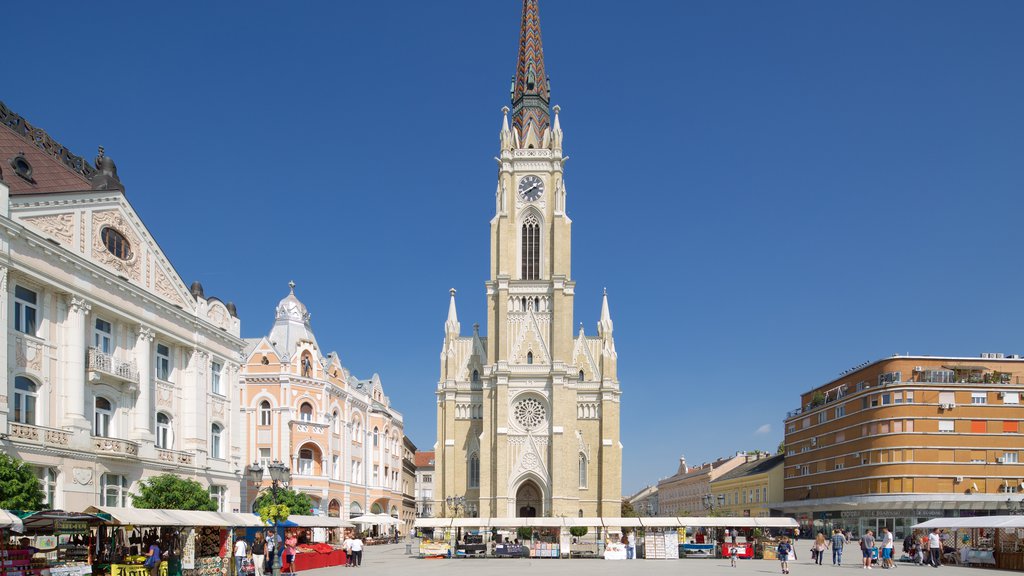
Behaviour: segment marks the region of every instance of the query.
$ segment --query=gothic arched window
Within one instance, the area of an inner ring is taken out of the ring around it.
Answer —
[[[533,355],[532,351],[527,353],[527,364],[533,364]]]
[[[585,374],[583,370],[580,370],[578,376],[578,378],[579,382],[583,382],[585,379]]]
[[[474,370],[472,374],[472,382],[476,383],[480,381],[479,378],[479,372],[478,370]]]
[[[580,452],[579,457],[579,488],[587,488],[588,484],[587,480],[588,478],[588,464],[586,455]]]
[[[470,457],[468,471],[469,469],[468,488],[478,488],[480,481],[480,460],[479,453],[475,452]]]
[[[540,223],[536,216],[531,214],[524,221],[522,228],[522,279],[527,280],[534,280],[539,279],[540,269]]]

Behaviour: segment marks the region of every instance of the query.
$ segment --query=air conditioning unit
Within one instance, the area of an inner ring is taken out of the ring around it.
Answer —
[[[1004,461],[1004,458],[1002,457],[997,457],[996,459],[996,463],[1000,463],[1001,465]]]
[[[945,410],[950,408],[950,404],[946,403],[942,403],[940,404],[939,405],[940,409]]]
[[[919,373],[924,371],[924,370],[923,366],[915,366],[913,370],[914,372],[918,372]]]
[[[948,409],[953,409],[957,406],[956,405],[955,403],[951,403],[949,404],[948,405]]]
[[[812,437],[810,440],[811,447],[812,446],[816,446],[817,442],[817,441],[816,437]]]
[[[962,476],[956,476],[955,479],[954,478],[956,484],[962,483],[964,479]]]
[[[998,398],[1004,398],[1005,396],[1005,392],[1003,391],[998,392]]]

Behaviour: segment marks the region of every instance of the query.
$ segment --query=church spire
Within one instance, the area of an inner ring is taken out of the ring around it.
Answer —
[[[457,315],[455,297],[456,291],[453,287],[450,291],[450,302],[447,320],[446,319],[445,327],[446,335],[459,336],[461,328]]]
[[[608,303],[607,290],[605,289],[603,297],[600,321],[599,326],[601,336],[606,338],[611,336],[613,329],[613,324],[610,315],[609,307]]]
[[[513,124],[518,133],[523,147],[527,147],[531,144],[540,148],[544,133],[549,127],[549,100],[550,96],[549,81],[545,71],[539,14],[538,0],[524,0],[517,67],[512,96]]]

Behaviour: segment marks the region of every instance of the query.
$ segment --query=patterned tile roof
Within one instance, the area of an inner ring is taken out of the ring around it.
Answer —
[[[520,42],[516,74],[512,98],[513,125],[519,133],[523,140],[531,129],[539,136],[549,125],[549,82],[545,70],[539,13],[538,0],[524,0],[520,36]]]
[[[76,155],[53,139],[43,130],[34,126],[0,102],[0,173],[3,179],[10,187],[10,195],[88,191],[95,189],[89,179],[98,172],[88,161]],[[30,179],[19,176],[11,164],[12,160],[21,155],[31,167]]]

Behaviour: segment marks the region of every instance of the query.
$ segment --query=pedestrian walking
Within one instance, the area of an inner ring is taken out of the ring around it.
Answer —
[[[873,532],[871,530],[867,530],[862,536],[860,540],[860,544],[863,556],[863,568],[868,569],[872,569],[872,556],[875,545],[875,540]]]
[[[780,561],[782,574],[789,574],[789,559],[794,550],[793,546],[790,542],[788,537],[783,536],[777,547],[777,556]]]
[[[930,562],[933,567],[937,567],[941,566],[941,560],[942,548],[939,530],[940,529],[936,528],[928,535],[928,543],[930,554]]]
[[[352,540],[351,545],[352,553],[354,557],[354,567],[360,567],[363,553],[363,542],[359,536],[360,535],[355,535]]]
[[[155,538],[150,541],[143,566],[148,569],[150,576],[159,576],[161,557],[161,551],[156,539]]]
[[[354,558],[352,554],[352,533],[346,530],[345,534],[345,538],[342,543],[342,547],[345,553],[346,557],[346,566],[351,568],[354,564]]]
[[[731,567],[736,567],[737,563],[738,553],[738,546],[733,545],[730,550],[730,563]]]
[[[822,565],[825,551],[828,550],[829,542],[825,537],[823,532],[819,532],[816,537],[813,546],[815,560],[818,565]]]
[[[266,551],[266,542],[262,532],[257,532],[254,539],[251,549],[252,559],[254,564],[255,576],[264,576]]]
[[[842,554],[845,544],[848,542],[841,529],[834,529],[831,539],[832,553],[833,564],[840,567],[842,563]]]
[[[635,550],[636,546],[635,531],[630,531],[627,536],[627,559],[635,559]]]
[[[248,554],[248,548],[247,543],[244,538],[239,537],[236,541],[234,547],[235,565],[236,575],[241,576],[243,573],[242,566]]]

